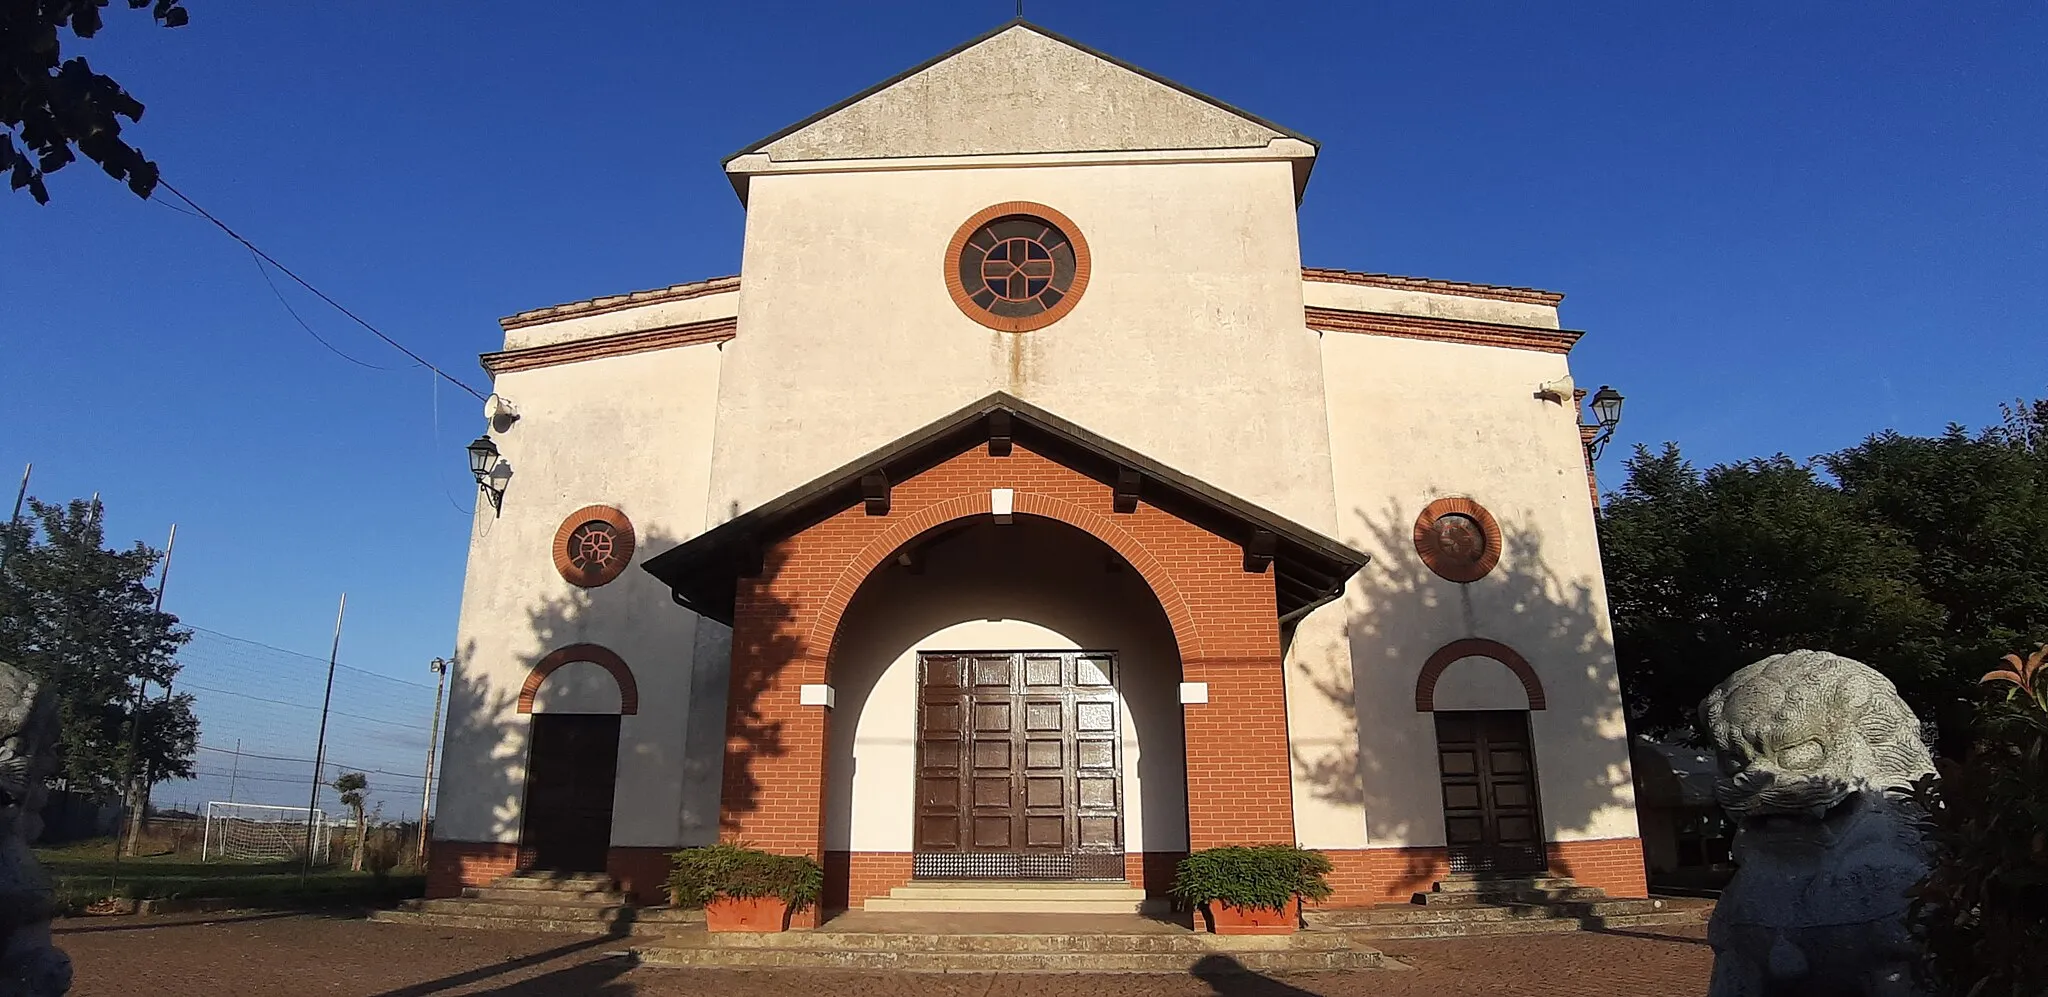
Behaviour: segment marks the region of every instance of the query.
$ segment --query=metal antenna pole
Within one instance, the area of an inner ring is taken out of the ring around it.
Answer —
[[[130,807],[126,845],[118,850],[115,859],[117,865],[122,854],[133,856],[144,821],[148,783],[146,772],[138,785],[135,769],[146,694],[147,678],[143,677],[138,683],[130,724],[129,736],[125,754],[124,777],[129,781]],[[154,600],[154,610],[161,614],[167,580],[175,545],[176,527],[175,522],[171,527],[159,573]],[[166,700],[169,695],[169,683],[166,681]]]
[[[430,663],[430,668],[438,675],[432,722],[430,729],[430,743],[426,758],[418,846],[418,862],[423,872],[427,854],[428,836],[428,814],[432,796],[432,783],[438,745],[442,701],[449,661],[438,657]]]
[[[302,867],[302,883],[309,873],[312,860],[315,840],[315,814],[324,764],[324,741],[331,700],[332,688],[346,603],[346,596],[343,592],[338,608],[319,729],[309,801],[304,861]]]
[[[241,741],[238,737],[231,768],[231,779],[229,793],[229,803],[233,803],[238,777],[239,762],[241,751]]]
[[[25,467],[20,486],[10,519],[8,524],[10,529],[19,523],[20,517],[31,475],[33,466],[31,461]],[[0,543],[0,568],[4,568],[10,548],[7,544]]]

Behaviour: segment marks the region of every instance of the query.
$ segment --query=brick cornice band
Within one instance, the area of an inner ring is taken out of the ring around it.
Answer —
[[[629,667],[619,655],[600,645],[584,643],[565,646],[549,654],[536,664],[525,681],[518,699],[517,710],[518,714],[532,714],[536,695],[547,677],[554,671],[570,663],[587,662],[598,665],[610,673],[618,684],[622,715],[636,715],[638,707],[637,684]]]
[[[728,340],[736,335],[736,318],[725,317],[570,341],[561,343],[481,354],[479,364],[492,376],[501,374],[569,363]]]
[[[1583,332],[1430,317],[1354,311],[1307,305],[1303,312],[1308,328],[1321,331],[1358,333],[1430,341],[1521,349],[1560,354],[1567,354],[1582,336]]]
[[[1454,662],[1469,657],[1484,657],[1498,662],[1514,673],[1523,686],[1530,711],[1547,709],[1546,696],[1539,677],[1526,660],[1512,649],[1496,641],[1482,638],[1465,638],[1449,643],[1430,656],[1418,675],[1415,697],[1417,712],[1433,712],[1435,688],[1443,672]]]

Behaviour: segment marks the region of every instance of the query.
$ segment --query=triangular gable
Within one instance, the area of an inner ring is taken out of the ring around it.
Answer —
[[[1171,468],[1003,392],[998,392],[643,562],[641,567],[670,587],[675,602],[712,620],[732,625],[737,578],[759,574],[765,549],[808,525],[864,501],[865,480],[904,482],[971,447],[997,439],[1019,443],[1033,452],[1113,488],[1132,487],[1134,495],[1185,520],[1246,544],[1246,558],[1265,557],[1275,572],[1276,612],[1284,623],[1340,596],[1347,580],[1370,559],[1367,554]]]
[[[1020,19],[1005,25],[754,144],[727,160],[763,153],[773,162],[1087,152],[1263,148],[1276,139],[1293,139],[1315,146],[1308,138]]]

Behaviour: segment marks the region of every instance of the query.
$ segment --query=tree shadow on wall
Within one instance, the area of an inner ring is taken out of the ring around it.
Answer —
[[[1610,743],[1609,757],[1575,779],[1540,782],[1538,803],[1550,835],[1588,830],[1615,808],[1633,806],[1626,738],[1612,656],[1591,579],[1564,577],[1550,567],[1543,536],[1526,525],[1502,518],[1503,557],[1491,573],[1471,584],[1443,580],[1423,563],[1413,545],[1413,517],[1392,504],[1377,514],[1357,511],[1375,555],[1344,597],[1350,661],[1297,659],[1295,672],[1347,720],[1358,737],[1324,749],[1295,749],[1294,766],[1317,798],[1347,810],[1362,810],[1370,844],[1443,840],[1434,721],[1415,709],[1418,675],[1432,652],[1457,639],[1475,637],[1499,641],[1526,658],[1542,680],[1548,709],[1530,714],[1541,781],[1546,758],[1553,767],[1576,746]],[[1401,889],[1424,888],[1441,871],[1431,855],[1410,853],[1400,874]],[[1437,691],[1445,699],[1458,669],[1451,669]],[[1567,864],[1552,858],[1555,871],[1571,876]]]
[[[446,812],[467,827],[488,826],[495,840],[517,841],[521,833],[530,719],[516,710],[524,676],[549,653],[573,644],[592,643],[615,650],[635,638],[635,651],[622,654],[642,691],[639,715],[660,724],[687,725],[691,716],[661,714],[674,709],[672,698],[649,696],[650,686],[687,686],[691,694],[686,711],[708,721],[704,729],[686,730],[682,756],[673,760],[675,777],[684,781],[684,810],[702,813],[709,838],[710,813],[720,813],[724,830],[731,831],[734,814],[756,810],[762,788],[746,763],[729,767],[725,795],[736,807],[721,809],[719,780],[726,737],[724,670],[728,630],[672,602],[667,587],[634,565],[610,583],[593,589],[548,585],[560,594],[544,595],[527,604],[522,621],[507,612],[504,619],[481,621],[513,631],[491,642],[513,661],[478,661],[479,647],[474,637],[463,644],[448,696],[442,779],[464,802]],[[744,706],[733,752],[742,759],[786,754],[780,723],[762,716],[757,703],[773,675],[758,669],[741,675],[730,692]],[[767,639],[740,653],[787,661],[798,642],[778,626]],[[681,540],[657,531],[640,536],[635,562],[672,549]],[[719,699],[721,708],[699,714],[697,696]],[[764,608],[780,620],[791,616],[787,608],[770,600]],[[758,581],[765,587],[781,564],[777,558]],[[649,632],[668,635],[658,640],[644,640]],[[717,673],[707,677],[695,673],[709,667]]]

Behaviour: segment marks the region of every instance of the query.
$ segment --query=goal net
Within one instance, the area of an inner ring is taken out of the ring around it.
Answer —
[[[311,828],[312,862],[323,863],[329,860],[334,821],[318,809],[299,808],[216,802],[208,802],[206,811],[201,860],[272,862],[301,861],[306,855],[309,823]]]

